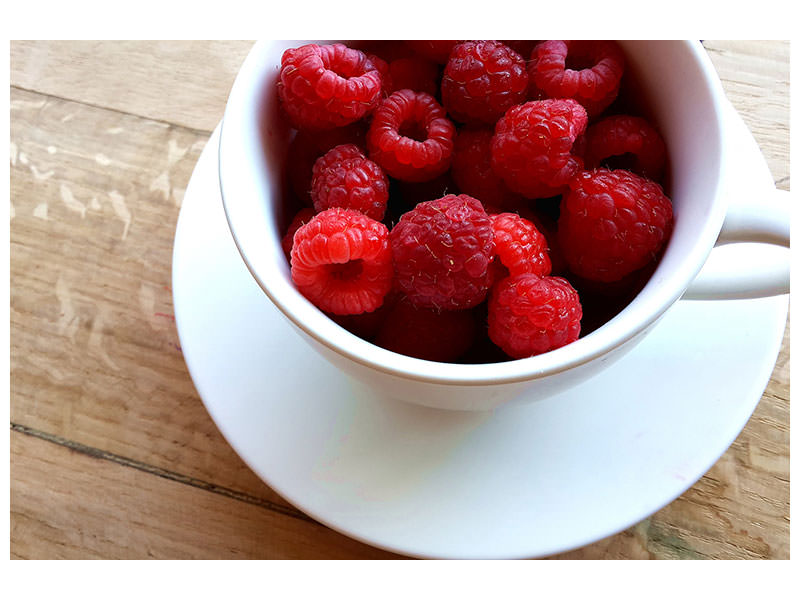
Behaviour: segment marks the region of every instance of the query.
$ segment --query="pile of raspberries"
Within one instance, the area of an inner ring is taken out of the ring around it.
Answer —
[[[626,59],[615,41],[543,41],[393,41],[301,46],[283,53],[277,85],[283,115],[293,129],[287,153],[287,179],[294,204],[283,244],[295,285],[306,298],[348,330],[386,349],[426,360],[445,362],[489,362],[530,357],[564,346],[580,338],[584,316],[611,318],[651,274],[673,226],[672,205],[661,186],[667,151],[657,130],[619,95]]]

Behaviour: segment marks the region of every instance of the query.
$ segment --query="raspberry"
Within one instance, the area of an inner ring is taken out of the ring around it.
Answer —
[[[312,208],[302,208],[295,216],[289,226],[286,233],[282,239],[281,245],[288,260],[291,260],[291,251],[293,244],[294,235],[299,228],[310,221],[316,213]]]
[[[388,350],[421,359],[442,362],[451,362],[456,360],[470,348],[475,338],[477,328],[473,314],[470,310],[450,311],[438,311],[433,309],[417,307],[406,298],[402,298],[389,312],[375,339],[376,344]]]
[[[381,89],[381,76],[375,65],[364,53],[341,44],[324,45],[308,44],[298,48],[286,50],[283,54],[277,87],[282,106],[296,128],[325,129],[342,126],[357,121],[379,104]]]
[[[582,104],[590,117],[598,115],[609,106],[617,96],[625,65],[624,54],[614,41],[571,41],[549,40],[536,45],[532,53],[529,68],[532,97],[547,98],[573,98]]]
[[[510,48],[496,41],[469,41],[456,45],[452,50],[444,72],[441,86],[442,96],[442,103],[451,117],[461,122],[477,124],[481,123],[494,124],[510,107],[525,101],[528,87],[528,75],[523,58]]]
[[[510,207],[519,203],[519,196],[510,191],[502,179],[492,170],[490,152],[492,139],[494,134],[490,128],[472,128],[466,127],[459,131],[455,140],[451,171],[452,176],[460,191],[478,199],[486,206],[488,204],[500,207]]]
[[[624,168],[653,181],[660,180],[666,160],[666,149],[664,141],[656,129],[641,117],[621,115],[607,117],[589,126],[586,132],[585,166],[588,170],[602,165],[616,168]],[[623,167],[622,162],[627,163]]]
[[[418,182],[432,179],[443,173],[449,168],[452,156],[454,127],[442,108],[430,94],[405,89],[393,93],[381,102],[374,114],[367,136],[367,142],[370,158],[380,165],[388,175],[405,181]]]
[[[551,270],[551,264],[548,254],[548,245],[545,236],[538,230],[534,224],[514,213],[501,213],[490,217],[494,235],[495,249],[498,261],[507,269],[509,274],[532,273],[539,276],[544,276],[549,274]]]
[[[416,306],[452,310],[471,308],[484,300],[489,286],[489,265],[494,253],[493,235],[491,221],[478,200],[466,195],[447,195],[437,200],[421,203],[403,215],[390,234],[397,285]]]
[[[439,68],[434,62],[420,57],[408,57],[394,60],[388,63],[388,71],[386,80],[384,84],[384,93],[388,95],[402,89],[410,89],[417,92],[423,92],[435,97],[439,87],[437,80],[439,76]]]
[[[582,172],[569,183],[570,190],[563,200],[558,225],[560,246],[570,269],[576,274],[587,279],[602,282],[614,282],[653,261],[671,232],[672,224],[672,207],[669,199],[658,184],[627,171],[602,169]]]
[[[550,99],[530,102],[510,108],[497,123],[491,146],[491,167],[505,181],[509,188],[529,198],[542,198],[558,195],[574,175],[582,169],[582,159],[571,152],[575,139],[584,132],[587,122],[586,112],[577,101],[569,99]]]
[[[412,50],[426,58],[440,64],[445,64],[448,60],[451,51],[458,42],[457,40],[410,40],[405,42]]]
[[[385,214],[388,198],[388,180],[378,165],[365,157],[357,146],[350,144],[335,146],[316,161],[313,168],[311,195],[315,210],[319,212],[334,207],[347,208],[357,210],[379,222]]]
[[[295,234],[291,255],[291,273],[293,281],[303,295],[323,311],[341,315],[375,311],[380,306],[392,286],[392,260],[387,227],[357,211],[337,208],[333,208],[319,213],[308,223],[300,227]]]
[[[554,275],[564,273],[567,269],[567,265],[560,248],[557,231],[557,220],[537,208],[532,209],[528,208],[521,208],[519,211],[520,216],[533,223],[539,232],[543,234],[547,242],[547,252],[551,265],[551,269],[550,274]]]
[[[354,144],[365,149],[366,125],[362,122],[357,122],[347,126],[328,130],[311,132],[299,130],[289,144],[287,158],[287,169],[289,181],[292,189],[296,196],[305,204],[311,205],[311,182],[313,165],[318,158],[337,145],[346,144]]]
[[[540,277],[531,273],[523,273],[502,280],[493,287],[488,304],[489,338],[512,358],[523,358],[543,353],[561,347],[578,339],[580,333],[582,310],[578,294],[565,278],[557,277]]]

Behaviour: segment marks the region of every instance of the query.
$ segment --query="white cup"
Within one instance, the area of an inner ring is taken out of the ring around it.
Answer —
[[[539,356],[490,364],[449,364],[426,361],[390,352],[355,336],[331,320],[296,290],[281,246],[283,215],[281,186],[286,159],[288,128],[280,117],[275,89],[282,51],[304,41],[257,42],[245,61],[233,85],[222,123],[219,152],[220,182],[224,207],[232,235],[246,265],[261,288],[305,340],[335,366],[381,395],[438,408],[462,410],[489,410],[516,398],[526,401],[540,399],[580,383],[615,362],[644,337],[671,306],[682,298],[715,299],[748,298],[789,293],[789,253],[761,265],[713,260],[722,251],[714,247],[731,242],[762,242],[788,247],[790,215],[789,194],[776,191],[765,165],[751,164],[753,154],[741,146],[742,135],[733,129],[744,126],[729,103],[707,54],[699,43],[684,41],[621,41],[642,104],[665,138],[671,171],[666,186],[674,205],[675,227],[663,256],[651,278],[635,299],[607,323],[571,344]],[[752,176],[742,177],[742,169],[752,171]]]

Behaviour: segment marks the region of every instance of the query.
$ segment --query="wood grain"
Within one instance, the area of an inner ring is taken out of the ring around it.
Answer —
[[[223,439],[207,415],[186,371],[173,321],[170,282],[172,240],[183,193],[203,145],[222,114],[227,93],[250,42],[12,42],[11,49],[11,287],[12,555],[19,558],[102,557],[155,557],[362,557],[385,558],[390,555],[354,542],[304,518],[250,472]],[[739,438],[708,474],[675,502],[626,532],[555,558],[786,558],[789,554],[788,420],[789,406],[789,349],[787,329],[778,363],[760,405]],[[788,42],[705,42],[730,98],[752,129],[780,188],[789,189],[788,130]],[[178,504],[193,507],[191,523],[175,512]]]
[[[13,41],[11,45],[11,82],[15,86],[47,95],[112,109],[206,132],[212,131],[220,119],[233,80],[253,42],[247,41],[118,41],[114,42],[92,41]]]
[[[103,460],[27,435],[11,431],[11,517],[12,557],[38,559],[160,559],[237,559],[343,559],[390,558],[394,556],[348,538],[312,521],[299,519]]]

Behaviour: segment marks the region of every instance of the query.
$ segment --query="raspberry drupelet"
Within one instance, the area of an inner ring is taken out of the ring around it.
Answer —
[[[540,277],[529,272],[505,278],[493,286],[488,305],[489,338],[512,358],[526,358],[559,348],[577,340],[580,334],[582,308],[578,294],[565,278],[557,277]]]
[[[321,310],[338,315],[358,314],[373,311],[382,305],[384,298],[391,288],[393,279],[392,258],[386,226],[357,211],[347,209],[331,208],[318,214],[295,232],[291,254],[291,276],[299,291]]]
[[[525,101],[528,90],[528,75],[524,59],[508,46],[496,41],[468,41],[456,45],[451,52],[444,70],[441,87],[442,102],[449,115],[456,120],[464,123],[493,125],[509,108]]]
[[[361,51],[339,44],[322,45],[309,44],[288,50],[283,53],[277,87],[282,106],[294,126],[300,129],[328,129],[353,123],[375,108],[380,100],[382,80],[377,66]]]
[[[584,133],[588,121],[586,111],[577,101],[570,99],[550,99],[530,102],[510,108],[497,123],[491,145],[491,168],[503,179],[510,189],[532,199],[560,195],[571,178],[583,168],[583,160],[572,152],[577,137]]]
[[[607,283],[619,280],[654,260],[671,233],[673,216],[671,202],[659,184],[624,170],[601,169],[582,172],[570,182],[568,194],[564,198],[558,223],[559,244],[570,270],[579,276],[589,280]]]
[[[666,159],[666,146],[660,134],[648,121],[641,117],[625,115],[614,115],[602,119],[589,126],[586,131],[584,159],[586,170],[604,166],[612,166],[606,163],[625,163],[615,165],[615,168],[624,168],[643,177],[659,182],[664,170]]]
[[[391,231],[390,235],[397,286],[416,306],[447,310],[468,309],[485,300],[490,283],[489,265],[494,255],[493,231],[490,219],[478,200],[464,194],[445,196],[437,200],[421,203],[403,215]]]
[[[382,101],[374,113],[367,135],[367,144],[370,158],[381,166],[388,175],[404,181],[417,182],[431,180],[447,171],[451,164],[455,127],[447,117],[444,110],[430,94],[405,89],[393,93]]]
[[[315,162],[313,169],[311,193],[314,208],[317,212],[336,207],[358,210],[373,219],[379,221],[383,219],[388,201],[388,180],[379,166],[371,160],[367,159],[357,146],[350,144],[335,146]]]
[[[618,95],[621,79],[625,69],[625,60],[622,51],[615,42],[604,40],[595,41],[583,40],[570,41],[554,40],[547,40],[536,45],[531,55],[528,67],[531,91],[530,96],[534,98],[572,98],[583,104],[590,118],[598,115],[612,103]]]

